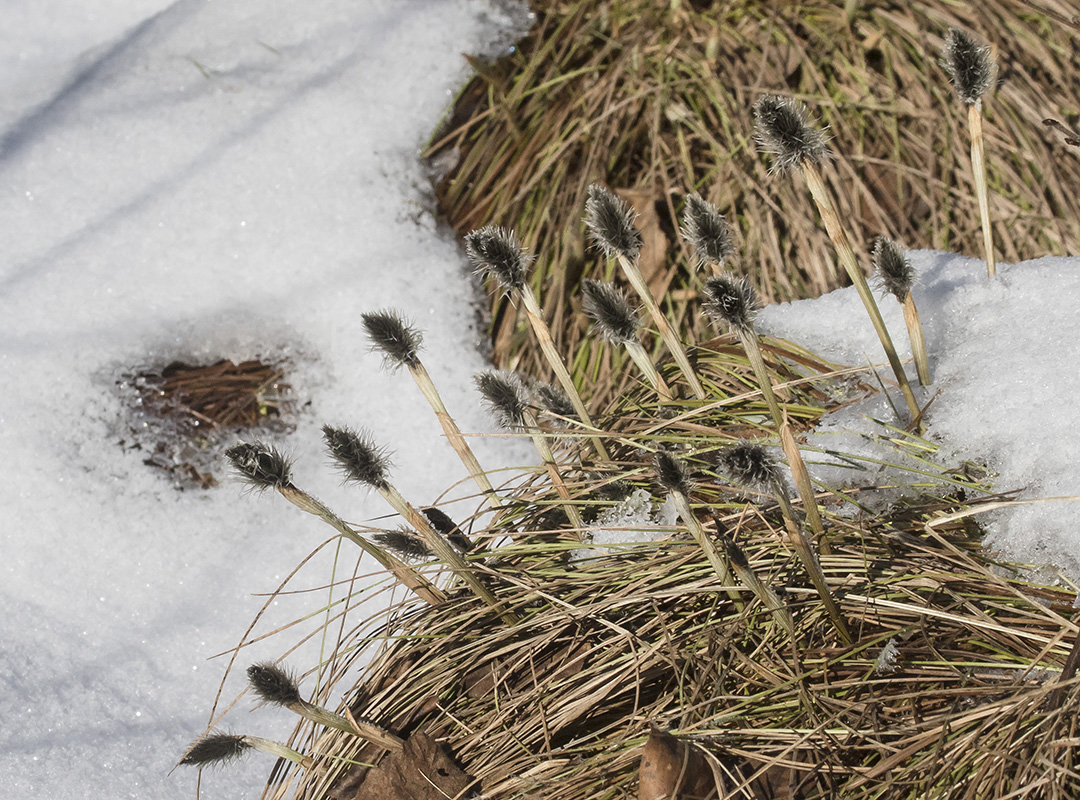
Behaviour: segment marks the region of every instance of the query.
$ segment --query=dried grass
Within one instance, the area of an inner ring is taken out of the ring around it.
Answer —
[[[1077,679],[1062,672],[1077,635],[1071,592],[1039,586],[1000,566],[979,545],[979,530],[965,519],[930,528],[925,523],[960,508],[977,507],[986,492],[969,478],[928,467],[922,492],[888,514],[853,519],[847,511],[860,503],[859,492],[821,496],[831,551],[820,564],[857,641],[843,645],[786,539],[776,502],[735,489],[707,468],[713,449],[760,433],[768,413],[747,362],[731,339],[719,339],[700,353],[701,374],[709,387],[724,386],[723,400],[659,418],[646,386],[631,390],[605,418],[618,470],[601,476],[579,472],[572,486],[588,519],[605,506],[597,485],[617,480],[651,489],[650,450],[675,447],[697,473],[693,505],[709,529],[734,537],[763,581],[782,592],[795,623],[794,639],[743,586],[744,610],[739,613],[701,549],[683,533],[601,558],[571,563],[565,557],[574,543],[551,529],[561,499],[544,481],[526,481],[490,534],[514,531],[513,543],[471,561],[522,623],[507,627],[489,607],[462,591],[438,608],[408,601],[343,632],[320,678],[320,699],[346,697],[348,712],[407,736],[419,730],[448,743],[481,797],[568,800],[635,796],[641,751],[653,723],[668,726],[711,762],[722,797],[756,797],[748,787],[762,774],[782,775],[807,798],[1071,798],[1080,792]],[[303,771],[281,764],[266,792],[266,798],[351,798],[381,751],[348,734],[301,725],[291,745],[316,758],[314,770]],[[787,394],[789,415],[806,427],[834,404],[826,399],[837,379],[834,369],[782,341],[766,342],[773,382]],[[899,650],[894,672],[881,668],[879,658],[890,640]],[[933,449],[927,442],[893,433],[902,450]]]
[[[868,270],[872,238],[883,233],[906,245],[980,254],[979,207],[973,189],[966,122],[938,60],[946,28],[961,27],[994,47],[1000,67],[998,84],[986,101],[986,140],[994,233],[1001,257],[1009,261],[1078,251],[1080,229],[1080,163],[1040,120],[1054,116],[1075,124],[1080,96],[1080,59],[1075,30],[1018,1],[993,0],[977,3],[841,3],[823,0],[789,2],[659,3],[646,0],[536,0],[536,26],[510,57],[482,64],[428,154],[457,160],[438,185],[439,208],[461,234],[488,224],[513,225],[537,260],[531,283],[548,315],[559,351],[570,354],[579,380],[601,356],[597,345],[583,337],[587,327],[577,297],[581,278],[613,278],[600,256],[586,250],[581,208],[591,182],[619,188],[641,213],[647,245],[642,267],[657,298],[665,297],[670,320],[694,341],[709,337],[693,302],[697,280],[681,266],[691,262],[675,228],[684,197],[695,189],[727,213],[740,239],[741,266],[766,302],[817,296],[846,282],[802,186],[771,179],[750,138],[750,105],[764,92],[787,94],[809,103],[829,131],[836,160],[827,177],[859,259]],[[495,362],[543,378],[547,373],[516,310],[501,297],[492,301]],[[614,385],[595,384],[601,405],[615,395]],[[1064,3],[1048,0],[1041,6],[1071,15]]]

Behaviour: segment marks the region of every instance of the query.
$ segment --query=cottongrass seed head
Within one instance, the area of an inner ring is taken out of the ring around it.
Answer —
[[[718,453],[717,466],[737,484],[747,489],[756,490],[766,490],[771,489],[782,481],[781,471],[775,459],[763,446],[745,442]]]
[[[331,456],[343,473],[346,482],[355,482],[378,489],[388,487],[388,473],[391,463],[385,450],[377,446],[366,432],[357,431],[344,427],[335,427],[324,424],[323,429],[324,441]]]
[[[252,665],[246,670],[250,687],[260,699],[267,703],[275,705],[288,706],[302,702],[297,681],[286,669],[272,662],[265,662]]]
[[[692,482],[690,473],[684,462],[668,453],[661,451],[655,454],[653,464],[658,481],[665,490],[685,495],[689,494],[692,488]]]
[[[643,238],[634,225],[636,215],[631,207],[606,188],[595,184],[588,187],[588,195],[585,221],[595,243],[608,256],[621,255],[632,261],[637,257],[643,245]]]
[[[513,231],[495,226],[486,226],[465,236],[466,252],[476,271],[485,277],[492,277],[501,285],[505,292],[519,291],[525,286],[528,267],[528,257]]]
[[[529,400],[527,387],[517,375],[506,371],[488,370],[474,375],[474,381],[489,408],[501,426],[509,430],[521,429],[525,424],[525,414]]]
[[[582,283],[583,295],[583,307],[586,313],[594,323],[594,330],[603,340],[616,344],[624,344],[636,339],[640,322],[638,315],[625,294],[612,283],[586,279]]]
[[[179,762],[183,765],[200,766],[223,764],[236,759],[252,748],[244,736],[224,733],[213,733],[196,742]]]
[[[383,547],[392,551],[401,557],[408,559],[421,559],[429,557],[431,553],[427,545],[419,535],[408,529],[403,527],[397,529],[375,532],[371,537]]]
[[[993,79],[994,69],[990,48],[980,44],[966,33],[957,29],[949,29],[946,35],[941,64],[953,83],[957,95],[966,105],[975,105],[989,90]]]
[[[745,277],[736,277],[728,274],[708,278],[703,287],[702,310],[718,328],[723,323],[729,325],[738,332],[743,333],[753,330],[754,320],[759,304],[755,289]]]
[[[813,126],[806,105],[792,99],[769,95],[761,97],[754,105],[755,123],[755,138],[761,150],[774,156],[772,172],[794,170],[804,162],[819,164],[828,156],[827,138],[823,131]]]
[[[914,282],[914,270],[905,253],[896,242],[885,236],[878,236],[874,243],[872,251],[872,259],[876,274],[882,287],[899,301],[904,302]]]
[[[686,197],[682,234],[694,247],[697,266],[703,267],[713,263],[722,266],[727,259],[735,253],[731,229],[726,219],[714,205],[705,200],[697,192]]]
[[[531,385],[531,391],[541,409],[551,415],[572,420],[578,419],[578,415],[570,398],[559,386],[537,381]]]
[[[261,442],[240,442],[225,451],[225,455],[237,473],[252,489],[259,490],[284,488],[291,485],[291,461],[274,447]]]
[[[390,368],[403,366],[414,367],[419,363],[419,352],[423,339],[422,334],[415,328],[410,326],[398,312],[390,309],[362,314],[363,326],[371,342],[373,351],[381,352],[384,356],[384,365]]]

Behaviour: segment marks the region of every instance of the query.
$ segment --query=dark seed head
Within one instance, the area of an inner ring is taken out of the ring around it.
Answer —
[[[551,415],[572,420],[577,420],[578,416],[573,404],[568,395],[558,386],[537,381],[530,387],[537,403],[541,409]]]
[[[236,471],[249,485],[258,490],[273,489],[280,489],[291,485],[290,460],[272,446],[257,441],[236,444],[225,451],[225,455]]]
[[[610,283],[587,279],[583,283],[583,306],[585,311],[594,322],[595,330],[604,340],[616,344],[623,344],[636,339],[639,325],[638,315],[623,292]]]
[[[214,733],[205,737],[194,744],[179,762],[184,765],[203,766],[213,764],[222,764],[239,757],[252,747],[246,741],[244,736],[234,735],[223,733]]]
[[[437,507],[432,506],[420,509],[434,529],[462,552],[471,552],[473,545],[472,541],[462,532],[460,528],[447,514]]]
[[[730,226],[725,218],[714,205],[706,201],[699,194],[693,193],[686,198],[682,231],[683,235],[695,249],[695,255],[699,268],[713,263],[722,266],[727,259],[735,253]]]
[[[528,263],[528,259],[524,250],[512,231],[494,226],[488,226],[472,232],[465,237],[467,255],[477,272],[486,277],[494,277],[506,292],[519,291],[525,286]]]
[[[724,548],[726,555],[733,565],[741,569],[749,569],[749,562],[742,548],[727,534],[723,532],[718,532],[718,536]]]
[[[643,244],[642,236],[634,226],[635,213],[632,208],[607,189],[598,185],[591,185],[588,189],[585,220],[594,241],[609,258],[618,253],[631,260],[636,258]]]
[[[408,325],[402,316],[392,309],[382,311],[362,314],[362,319],[365,330],[372,343],[372,349],[384,354],[384,364],[388,367],[415,367],[419,362],[418,354],[422,343],[422,334],[416,329]]]
[[[879,236],[875,241],[872,252],[872,260],[881,285],[899,301],[904,302],[914,282],[914,271],[904,252],[897,243],[885,236]]]
[[[974,105],[986,94],[991,85],[994,71],[990,48],[978,43],[966,33],[956,29],[950,29],[946,36],[944,49],[942,55],[942,65],[952,81],[958,97],[967,105]]]
[[[400,556],[409,559],[419,559],[429,557],[431,553],[423,539],[416,533],[406,528],[399,528],[395,530],[386,530],[372,534],[372,538],[382,546],[393,551]]]
[[[377,489],[383,489],[389,485],[387,473],[391,465],[389,458],[385,451],[374,444],[365,432],[358,432],[344,427],[338,428],[326,425],[322,429],[325,443],[330,454],[344,474],[346,482],[355,482]]]
[[[247,671],[250,688],[265,702],[276,705],[289,706],[302,702],[297,681],[282,667],[270,661],[250,666]]]
[[[774,155],[773,171],[788,171],[796,168],[805,161],[814,164],[822,162],[827,156],[826,137],[822,131],[812,126],[807,109],[803,104],[791,99],[774,96],[763,96],[754,104],[755,124],[755,137],[760,149]]]
[[[692,483],[688,470],[682,461],[665,452],[661,451],[654,456],[654,469],[659,483],[667,491],[688,495],[692,487]]]
[[[748,332],[754,329],[754,317],[759,306],[757,295],[751,283],[745,278],[726,274],[709,278],[704,284],[702,306],[704,312],[715,325],[719,326],[725,323],[740,333]]]
[[[528,392],[526,386],[517,375],[503,371],[490,370],[474,375],[474,382],[501,426],[511,430],[523,428],[525,424],[525,412],[528,405]]]
[[[775,460],[765,448],[759,445],[748,443],[743,443],[719,453],[717,461],[719,467],[737,483],[749,489],[772,489],[781,479],[780,470]]]

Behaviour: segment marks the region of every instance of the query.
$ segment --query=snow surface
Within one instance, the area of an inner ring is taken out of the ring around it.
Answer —
[[[0,795],[7,800],[50,797],[192,798],[197,771],[171,768],[204,726],[226,662],[207,658],[234,645],[270,590],[331,531],[274,495],[245,495],[231,480],[210,491],[177,491],[163,471],[144,466],[145,453],[120,446],[132,436],[116,382],[125,371],[181,360],[289,358],[289,381],[306,409],[283,446],[296,456],[296,481],[352,521],[368,521],[391,511],[380,498],[342,487],[322,451],[318,427],[325,422],[371,427],[396,454],[394,481],[415,503],[431,502],[466,475],[408,374],[385,375],[362,333],[359,313],[393,305],[426,332],[425,364],[466,432],[493,429],[473,395],[470,374],[486,366],[477,346],[474,292],[458,243],[436,225],[418,152],[468,73],[462,54],[506,46],[525,12],[490,0],[175,0],[89,0],[79,3],[8,0],[0,43],[0,202],[4,247],[0,265],[0,643]],[[203,779],[202,797],[257,798],[272,758],[256,753]],[[288,736],[293,720],[245,700],[230,718],[233,731],[278,738]],[[488,468],[534,461],[519,443],[491,437],[476,442],[477,456]],[[325,591],[281,602],[270,620],[279,624],[322,605]],[[330,574],[332,546],[297,579],[300,586],[321,586]],[[240,666],[278,654],[296,638],[287,635],[241,656]],[[226,686],[226,701],[242,688],[237,679]]]
[[[925,436],[940,445],[939,462],[952,467],[967,459],[986,466],[996,475],[992,483],[997,492],[1019,491],[1019,499],[1080,496],[1080,472],[1075,467],[1080,438],[1074,399],[1080,392],[1080,316],[1076,313],[1080,290],[1080,258],[1043,258],[1012,265],[998,263],[998,276],[988,280],[983,260],[934,251],[912,251],[908,255],[919,277],[913,293],[925,332],[932,385],[918,392],[922,404],[934,399],[927,413]],[[766,307],[759,316],[759,329],[796,342],[834,363],[851,365],[882,364],[885,355],[854,288],[846,288],[817,299]],[[1080,578],[1080,503],[1074,500],[1020,505],[978,516],[988,528],[987,543],[1013,560],[1062,569],[1073,580]],[[813,447],[895,461],[897,452],[868,444],[867,438],[886,432],[875,420],[903,427],[908,420],[898,420],[888,402],[881,394],[828,417],[809,444]],[[901,305],[891,297],[878,292],[881,311],[901,359],[911,358]],[[868,482],[864,471],[821,464],[832,460],[819,458],[810,472],[830,486]],[[900,481],[916,479],[893,470],[887,477]],[[886,382],[892,378],[887,364],[877,372]],[[917,388],[914,366],[908,366],[909,381]],[[895,396],[892,403],[903,410],[903,401]]]

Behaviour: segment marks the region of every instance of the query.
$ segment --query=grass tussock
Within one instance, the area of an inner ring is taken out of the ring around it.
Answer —
[[[698,361],[702,381],[720,402],[686,403],[658,416],[652,389],[639,381],[604,417],[614,461],[604,473],[565,470],[582,515],[590,522],[628,492],[644,488],[658,504],[666,492],[655,471],[655,453],[675,453],[686,472],[679,482],[706,537],[727,553],[741,578],[723,581],[706,550],[679,524],[656,542],[614,547],[589,559],[570,558],[580,543],[566,528],[562,497],[547,481],[530,479],[509,495],[489,535],[513,530],[512,542],[492,552],[482,535],[468,562],[518,624],[506,625],[488,604],[462,588],[438,606],[408,600],[340,635],[333,655],[321,669],[319,697],[345,699],[337,713],[389,731],[406,742],[415,736],[440,742],[480,797],[567,800],[636,796],[645,744],[662,728],[693,753],[708,786],[731,798],[762,797],[763,786],[794,786],[792,798],[1068,798],[1080,791],[1074,746],[1080,699],[1067,664],[1077,634],[1071,592],[1039,586],[998,566],[979,546],[979,530],[964,519],[930,527],[931,521],[988,497],[977,481],[923,463],[905,500],[888,515],[857,515],[869,490],[818,493],[828,545],[815,556],[852,640],[846,641],[791,543],[785,512],[764,484],[732,482],[721,457],[772,427],[751,366],[733,336],[710,341]],[[315,757],[310,769],[280,762],[266,798],[362,798],[370,766],[394,757],[390,749],[350,732],[301,724],[289,746]],[[803,431],[835,404],[837,381],[853,379],[784,341],[763,341],[771,382],[784,396],[789,420]],[[891,432],[893,447],[910,455],[934,449],[915,435]],[[562,458],[580,446],[569,442]]]
[[[696,190],[730,218],[741,254],[727,267],[750,277],[766,303],[819,295],[847,282],[803,187],[769,179],[769,161],[754,150],[750,108],[763,93],[779,94],[811,103],[818,123],[827,126],[833,162],[825,177],[860,263],[868,270],[871,245],[878,234],[919,246],[982,255],[983,242],[966,119],[940,60],[949,28],[964,30],[992,48],[1000,70],[983,103],[991,223],[998,256],[1008,261],[1077,251],[1080,239],[1080,166],[1056,133],[1040,124],[1048,116],[1074,125],[1080,113],[1080,58],[1075,31],[1034,6],[1072,16],[1068,6],[1052,0],[1031,5],[1011,0],[948,4],[924,1],[890,4],[817,0],[797,3],[537,0],[535,27],[509,57],[476,65],[478,74],[466,88],[428,153],[454,163],[438,184],[439,207],[461,235],[487,224],[514,225],[528,251],[539,256],[529,281],[544,307],[558,350],[568,355],[575,379],[593,378],[604,355],[590,338],[576,298],[582,277],[609,281],[615,274],[587,244],[581,213],[591,183],[611,186],[639,212],[644,242],[640,266],[655,296],[665,298],[669,320],[695,342],[709,337],[705,324],[692,310],[697,283],[685,269],[690,249],[676,234],[686,196]],[[492,338],[496,363],[544,378],[549,370],[531,346],[523,317],[506,298],[494,297]],[[605,403],[615,389],[601,383],[596,388]]]

